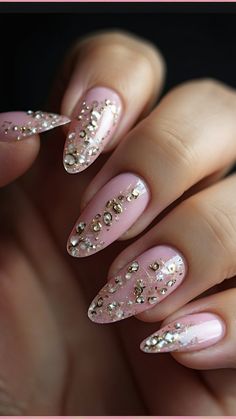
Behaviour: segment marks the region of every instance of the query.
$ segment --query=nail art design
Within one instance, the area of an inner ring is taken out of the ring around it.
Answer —
[[[124,233],[136,220],[141,214],[147,205],[149,198],[149,192],[144,182],[138,177],[130,173],[126,173],[117,176],[108,182],[93,198],[83,212],[72,231],[68,241],[68,252],[75,257],[83,257],[94,253],[106,247]]]
[[[45,131],[47,131],[59,126],[69,123],[71,120],[67,117],[52,113],[48,113],[40,111],[32,112],[34,111],[28,111],[26,112],[8,112],[0,114],[0,141],[12,141],[21,140],[25,138],[29,137],[35,134],[39,134]]]
[[[188,315],[177,320],[164,327],[143,341],[140,346],[141,350],[148,353],[183,351],[192,351],[202,349],[212,345],[219,341],[224,336],[225,328],[223,321],[217,316],[211,313],[200,313]]]
[[[76,117],[72,122],[66,140],[63,160],[66,171],[70,173],[77,173],[87,168],[98,156],[102,151],[114,132],[121,112],[121,102],[117,94],[108,88],[101,88],[97,87],[90,90],[79,104]]]
[[[185,277],[186,267],[184,259],[174,248],[167,246],[157,246],[148,250],[139,256],[132,262],[119,271],[117,275],[110,280],[100,291],[91,304],[88,311],[88,315],[91,320],[97,323],[109,323],[124,319],[149,309],[164,299],[178,287]]]

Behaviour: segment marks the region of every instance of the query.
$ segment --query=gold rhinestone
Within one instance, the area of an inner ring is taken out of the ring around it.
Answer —
[[[80,222],[76,227],[76,232],[79,234],[81,234],[84,229],[85,229],[86,225],[86,223],[84,222]]]
[[[122,213],[123,209],[121,205],[117,203],[114,203],[113,205],[113,209],[115,213],[119,214]]]
[[[102,224],[98,221],[93,221],[91,225],[91,229],[96,232],[97,232],[101,231],[102,228]]]
[[[134,272],[138,271],[139,267],[139,265],[137,261],[133,261],[135,262],[132,262],[130,266],[128,268],[128,272]]]
[[[110,208],[112,206],[113,202],[114,201],[111,200],[107,201],[106,206],[106,208]]]
[[[112,214],[109,212],[104,212],[103,217],[104,224],[110,226],[112,222]]]
[[[136,189],[135,188],[131,191],[131,195],[136,199],[137,197],[138,199],[139,193],[138,189]]]
[[[136,295],[140,295],[143,291],[142,287],[136,286],[134,289],[134,294]]]
[[[152,263],[154,264],[149,265],[150,269],[154,270],[152,271],[157,271],[160,267],[160,265],[156,262]]]

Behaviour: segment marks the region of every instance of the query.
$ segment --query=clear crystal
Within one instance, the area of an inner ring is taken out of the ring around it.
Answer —
[[[64,163],[69,166],[73,166],[75,163],[75,157],[71,154],[66,154],[64,158]]]

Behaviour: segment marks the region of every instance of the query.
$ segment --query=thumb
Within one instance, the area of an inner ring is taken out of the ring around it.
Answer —
[[[8,112],[0,114],[0,187],[9,183],[23,174],[33,163],[38,153],[40,145],[39,138],[39,134],[46,131],[69,122],[69,118],[55,114],[38,111],[36,112],[29,111],[27,112]]]

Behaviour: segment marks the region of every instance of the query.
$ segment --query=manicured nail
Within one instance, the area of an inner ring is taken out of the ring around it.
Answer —
[[[12,141],[21,140],[36,134],[39,134],[45,131],[47,131],[59,126],[69,123],[70,119],[67,117],[52,113],[48,113],[40,111],[32,112],[34,111],[28,111],[26,112],[8,112],[0,114],[0,141]]]
[[[121,111],[121,101],[119,97],[113,90],[103,87],[96,87],[89,90],[79,102],[75,111],[75,119],[72,120],[68,133],[65,145],[63,160],[66,171],[72,174],[82,171],[94,162],[113,135],[117,126]]]
[[[217,315],[210,313],[199,313],[185,316],[172,322],[155,333],[143,341],[140,346],[141,350],[148,353],[183,351],[196,351],[213,345],[224,337],[225,327],[224,323]]]
[[[91,320],[97,323],[109,323],[124,319],[149,309],[164,299],[176,289],[183,280],[186,272],[186,265],[184,259],[174,248],[167,246],[157,246],[148,250],[139,256],[133,261],[118,272],[101,290],[91,304],[88,311],[88,315]]]
[[[149,191],[144,181],[135,175],[130,173],[125,173],[117,176],[112,179],[104,186],[99,190],[89,203],[82,213],[73,229],[68,241],[68,252],[75,257],[84,257],[96,253],[107,246],[114,241],[130,228],[142,213],[147,205],[150,196]]]

